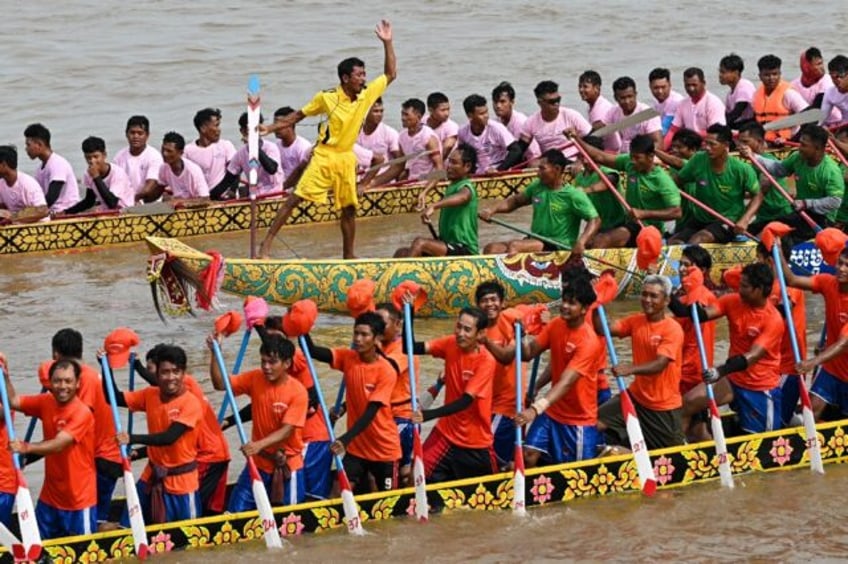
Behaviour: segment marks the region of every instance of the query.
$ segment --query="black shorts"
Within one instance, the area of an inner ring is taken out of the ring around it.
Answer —
[[[460,447],[453,444],[437,429],[433,429],[424,444],[424,459],[427,482],[435,483],[488,475],[499,471],[493,447],[481,448]]]
[[[447,250],[447,256],[472,256],[474,253],[471,252],[469,248],[462,244],[458,243],[445,243]]]
[[[346,453],[343,460],[344,468],[355,494],[362,494],[372,492],[370,477],[373,477],[377,491],[388,491],[396,488],[398,481],[398,461],[391,461],[387,462],[366,460],[350,453]]]
[[[703,223],[694,221],[681,227],[670,237],[673,239],[687,241],[697,232],[704,230],[710,233],[715,238],[715,243],[724,244],[728,243],[734,240],[736,236],[733,229],[724,223],[718,221],[709,223]]]
[[[634,222],[628,222],[621,226],[629,231],[629,238],[624,247],[633,248],[637,247],[636,240],[642,228],[638,223]]]
[[[650,410],[642,406],[634,400],[633,402],[647,447],[650,450],[680,445],[684,444],[685,439],[682,427],[682,408],[663,411]],[[620,395],[617,395],[599,407],[598,418],[606,427],[605,434],[608,444],[612,444],[630,447],[630,443],[624,418],[621,410]]]
[[[199,465],[199,470],[200,478],[198,491],[204,515],[219,513],[226,507],[224,503],[226,488],[226,481],[229,461],[217,461]],[[202,475],[200,472],[201,467],[203,467]]]

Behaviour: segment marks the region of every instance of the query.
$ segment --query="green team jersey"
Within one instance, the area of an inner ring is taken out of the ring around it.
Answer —
[[[683,183],[695,183],[695,198],[725,217],[735,222],[744,214],[746,208],[745,201],[746,193],[754,194],[760,192],[757,176],[752,166],[735,157],[729,156],[721,172],[716,172],[712,168],[708,154],[704,151],[699,151],[693,155],[681,169],[677,176]],[[692,207],[692,216],[696,222],[705,224],[721,221],[713,215],[697,206]]]
[[[839,209],[838,208],[837,213],[835,219],[836,222],[844,225],[848,223],[848,203],[844,197]],[[838,165],[844,181],[848,178],[848,169],[845,165],[840,162]]]
[[[568,184],[562,186],[556,189],[552,189],[537,179],[527,186],[523,193],[530,201],[533,207],[531,229],[533,233],[556,241],[568,248],[572,247],[578,238],[581,220],[590,220],[598,217],[598,213],[585,193]]]
[[[770,186],[766,192],[762,203],[757,213],[756,220],[769,222],[791,214],[794,210],[788,200],[776,189]],[[778,182],[785,191],[790,192],[785,178],[779,178]],[[770,160],[778,160],[772,153],[764,153],[760,156]]]
[[[474,183],[466,178],[453,183],[447,187],[444,196],[446,198],[458,193],[466,188],[471,192],[471,198],[469,202],[461,206],[440,208],[439,225],[439,237],[445,244],[459,244],[464,246],[473,254],[479,254],[477,214],[478,210],[478,201]]]
[[[627,215],[622,205],[613,193],[608,190],[586,194],[601,217],[601,231],[606,231],[624,225],[627,221]],[[592,169],[583,169],[585,170],[574,178],[574,184],[579,188],[587,188],[602,181],[600,175]],[[622,196],[621,181],[621,175],[616,171],[607,167],[599,167]]]
[[[845,182],[839,167],[833,159],[826,155],[817,166],[812,167],[805,163],[799,152],[794,152],[781,162],[789,173],[794,173],[796,177],[796,198],[802,200],[838,196],[841,200],[844,196]],[[838,210],[834,210],[826,215],[828,219],[834,220]]]
[[[648,173],[637,172],[633,165],[629,155],[623,154],[616,157],[614,166],[617,170],[626,172],[627,176],[626,201],[632,208],[646,210],[660,210],[669,208],[680,207],[681,201],[679,190],[673,179],[665,170],[658,166],[653,166]],[[653,225],[663,232],[665,220],[652,219],[643,221],[646,225]]]
[[[682,213],[681,218],[676,220],[675,231],[679,230],[682,226],[690,224],[694,219],[693,211],[696,206],[687,199],[685,198],[681,198],[681,209]],[[696,183],[692,182],[685,184],[682,188],[678,187],[680,191],[690,195],[694,195],[696,186]],[[669,171],[673,172],[675,175],[679,174],[680,169],[669,167]],[[687,159],[682,159],[685,166]]]

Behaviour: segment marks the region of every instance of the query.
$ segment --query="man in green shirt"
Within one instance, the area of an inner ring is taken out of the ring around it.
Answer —
[[[582,156],[578,154],[573,181],[574,185],[585,192],[600,215],[601,223],[599,230],[599,236],[624,225],[628,220],[626,212],[615,195],[609,191],[608,184],[601,179],[600,175],[585,162]],[[623,194],[623,180],[619,172],[607,167],[601,167],[602,172],[611,185],[616,187],[619,193]],[[584,137],[586,143],[603,151],[603,139],[593,136]],[[593,248],[596,237],[589,244],[589,248]]]
[[[848,157],[848,126],[843,125],[834,132],[834,140],[835,148],[838,149],[843,157]],[[844,231],[848,225],[848,202],[844,197],[842,203],[838,210],[834,222],[834,226]],[[848,183],[848,166],[846,166],[844,159],[840,159],[838,154],[836,157],[839,161],[839,167],[845,181]]]
[[[488,222],[494,214],[512,212],[516,209],[532,204],[533,210],[531,225],[532,233],[556,241],[559,245],[552,245],[530,237],[523,239],[490,243],[484,249],[484,254],[551,251],[565,249],[570,249],[573,255],[580,256],[600,227],[601,221],[595,208],[585,193],[568,184],[563,185],[562,178],[564,169],[570,163],[559,150],[553,149],[544,152],[539,161],[538,179],[534,181],[521,192],[515,194],[491,207],[480,212],[480,218]],[[584,231],[580,232],[581,221],[587,222]]]
[[[763,201],[756,215],[756,220],[749,225],[749,232],[756,235],[769,223],[780,219],[793,213],[792,205],[778,190],[774,189],[764,175],[760,174],[760,186],[763,193]],[[755,121],[750,121],[740,127],[737,143],[741,146],[746,146],[755,154],[771,160],[778,160],[773,154],[765,152],[767,147],[763,125]],[[777,180],[788,193],[790,190],[785,178]]]
[[[794,228],[792,235],[793,240],[798,241],[810,239],[815,235],[815,230],[797,213],[804,210],[818,226],[824,227],[833,221],[842,202],[845,188],[845,182],[839,167],[833,159],[826,155],[825,150],[829,133],[819,125],[808,124],[801,128],[799,149],[781,161],[767,159],[761,156],[752,155],[751,151],[744,146],[739,151],[748,158],[755,158],[774,176],[779,178],[794,174],[796,179],[796,194],[792,214],[778,219]]]
[[[636,238],[642,227],[639,223],[656,226],[662,232],[664,222],[675,220],[681,216],[681,203],[679,191],[674,181],[664,169],[654,163],[655,151],[654,142],[650,135],[640,134],[631,139],[630,152],[626,155],[612,155],[588,144],[573,130],[566,130],[566,136],[580,145],[599,166],[606,166],[626,173],[627,183],[625,198],[630,209],[629,213],[630,219],[626,224],[596,237],[592,244],[594,248],[636,247]]]
[[[669,153],[659,149],[655,150],[656,156],[669,167],[669,171],[673,174],[678,173],[690,158],[700,151],[703,145],[703,138],[696,132],[685,127],[674,132]],[[681,202],[682,216],[676,221],[675,228],[691,223],[693,219],[693,210],[696,206],[685,197]],[[680,191],[690,195],[696,194],[696,183],[691,182],[680,186]]]
[[[738,234],[745,232],[753,219],[763,200],[756,173],[749,164],[729,155],[732,132],[726,125],[714,124],[708,127],[704,142],[705,149],[694,154],[674,176],[679,187],[695,183],[694,197],[734,223],[733,228],[698,206],[692,207],[692,216],[688,223],[680,224],[670,239],[669,244],[680,244],[729,243]],[[745,195],[751,195],[750,202],[745,206]]]
[[[467,145],[462,145],[451,153],[447,162],[447,177],[450,183],[442,199],[424,208],[421,214],[422,222],[431,226],[431,218],[436,209],[440,210],[438,238],[416,237],[410,247],[404,247],[396,250],[394,257],[445,256],[465,256],[478,254],[478,241],[477,218],[478,201],[475,187],[469,176],[477,167],[477,154],[474,148]],[[419,198],[422,204],[426,202],[427,194],[434,186],[429,185]]]

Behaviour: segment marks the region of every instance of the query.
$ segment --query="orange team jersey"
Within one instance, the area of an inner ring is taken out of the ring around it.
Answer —
[[[119,463],[121,460],[119,447],[115,438],[116,432],[111,409],[103,389],[99,372],[94,368],[84,363],[80,363],[81,370],[79,386],[77,395],[93,412],[95,419],[95,437],[96,444],[95,457],[104,459]],[[45,389],[50,389],[49,370],[54,361],[50,360],[41,363],[39,367],[39,380]]]
[[[150,463],[167,468],[174,468],[196,461],[198,453],[197,447],[199,430],[203,416],[201,402],[188,390],[166,403],[162,403],[159,388],[151,386],[141,390],[123,393],[128,407],[131,411],[142,411],[146,413],[148,432],[154,435],[165,431],[174,423],[180,423],[189,428],[179,439],[169,446],[160,447],[148,446],[148,455]],[[199,489],[197,470],[164,478],[165,490],[171,494],[191,494]],[[140,479],[147,483],[151,481],[152,469],[148,463]]]
[[[807,350],[806,341],[806,312],[804,291],[797,288],[787,287],[787,292],[792,308],[792,316],[796,334],[800,357],[803,361],[806,357]],[[795,361],[791,338],[789,330],[785,327],[781,345],[779,374],[796,374]],[[782,299],[779,282],[775,281],[772,293],[770,298],[775,308],[782,308]],[[778,314],[782,313],[782,309],[778,309]]]
[[[608,358],[607,353],[605,336],[594,333],[599,343],[599,352],[597,378],[597,387],[598,391],[605,390],[609,390],[610,386],[606,372]],[[596,307],[595,304],[588,309],[584,322],[593,328],[593,312]]]
[[[506,366],[496,361],[496,366],[492,394],[492,413],[514,417],[516,412],[516,372],[515,360]],[[486,337],[497,345],[505,346],[514,341],[515,336],[514,327],[514,322],[522,316],[521,312],[511,307],[501,312],[494,326],[486,328]],[[522,398],[526,392],[527,380],[522,366]]]
[[[403,353],[402,346],[402,339],[398,338],[388,345],[383,348],[383,353],[397,364],[399,370],[394,389],[392,393],[391,402],[391,407],[394,418],[412,419],[412,409],[407,355]],[[414,357],[414,366],[417,389],[420,379],[420,359],[416,356]]]
[[[601,359],[601,346],[591,325],[584,323],[575,329],[570,328],[565,320],[558,316],[550,322],[535,339],[542,350],[551,350],[551,382],[554,387],[563,376],[565,369],[571,369],[579,372],[579,377],[564,396],[550,406],[546,413],[558,423],[583,426],[596,424],[598,407],[597,402],[597,382],[598,366]]]
[[[781,344],[784,331],[784,321],[769,300],[764,307],[754,308],[744,303],[738,294],[728,294],[720,298],[717,307],[728,319],[730,347],[728,357],[748,353],[755,344],[765,349],[765,356],[742,372],[731,373],[727,376],[733,384],[749,390],[758,391],[771,390],[779,385]]]
[[[302,430],[305,422],[308,405],[308,395],[303,385],[294,378],[286,377],[284,381],[269,383],[260,369],[255,369],[232,377],[232,387],[235,395],[249,395],[252,402],[252,414],[253,420],[251,440],[256,441],[264,438],[286,425],[293,425],[293,431],[285,440],[268,447],[262,451],[272,457],[260,456],[254,457],[257,467],[268,474],[273,473],[275,466],[273,459],[275,453],[279,448],[285,452],[288,469],[295,471],[303,467],[302,451],[303,447]]]
[[[0,417],[0,493],[15,494],[17,490],[17,481],[11,452],[8,447],[9,443],[9,438],[6,430],[4,417]]]
[[[329,434],[323,414],[319,404],[315,409],[307,409],[306,420],[302,432],[302,439],[305,443],[314,442],[324,442],[329,441]],[[315,386],[305,357],[303,353],[300,349],[296,349],[289,372],[290,375],[301,383],[308,393],[309,389]]]
[[[613,331],[621,336],[631,336],[633,364],[637,365],[653,361],[661,355],[671,360],[660,374],[636,375],[628,390],[633,399],[647,409],[662,411],[679,408],[683,405],[679,387],[682,359],[682,351],[684,336],[680,325],[670,316],[656,322],[649,322],[645,315],[640,313],[629,316],[615,323]]]
[[[842,327],[848,320],[848,293],[840,293],[838,279],[832,274],[819,274],[812,277],[812,284],[813,292],[822,294],[825,302],[826,346],[830,346],[838,340],[838,336]],[[823,368],[843,382],[848,382],[848,355],[841,355],[824,364]]]
[[[675,318],[682,328],[684,336],[682,359],[680,390],[684,393],[703,382],[703,372],[707,367],[701,367],[700,354],[692,320],[689,316]],[[682,296],[681,302],[688,306],[695,302],[707,307],[717,305],[718,299],[715,294],[704,286],[700,286],[693,293]],[[714,353],[716,324],[714,320],[702,323],[701,328],[708,365],[710,367],[714,366]]]
[[[493,447],[492,423],[492,402],[493,386],[497,362],[485,348],[480,346],[473,352],[463,352],[457,344],[455,336],[450,335],[427,342],[427,351],[434,357],[444,359],[445,405],[452,403],[467,393],[473,397],[472,405],[461,411],[439,419],[435,426],[449,442],[457,447],[478,449]]]
[[[42,420],[44,440],[55,439],[62,430],[73,437],[73,443],[60,452],[45,457],[44,480],[39,500],[59,510],[74,511],[92,507],[97,504],[96,470],[94,461],[95,451],[95,419],[89,407],[77,397],[64,405],[59,405],[50,392],[37,395],[20,397],[21,411],[28,415],[37,417]]]
[[[355,456],[369,461],[388,462],[398,460],[402,455],[397,426],[391,411],[391,399],[397,378],[395,368],[385,359],[379,356],[371,363],[363,362],[356,351],[336,347],[332,352],[332,368],[342,371],[346,389],[347,413],[348,429],[361,418],[370,402],[379,402],[381,406],[371,423],[349,443],[346,450]]]
[[[198,447],[197,461],[207,463],[230,461],[229,445],[217,419],[216,415],[198,382],[191,375],[185,374],[184,379],[186,390],[193,394],[201,402],[203,417],[198,429]]]

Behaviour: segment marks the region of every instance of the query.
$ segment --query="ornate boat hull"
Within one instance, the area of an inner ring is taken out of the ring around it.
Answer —
[[[637,471],[630,455],[526,470],[526,500],[528,506],[538,506],[584,498],[639,491]],[[210,547],[250,541],[262,542],[262,525],[256,511],[147,527],[151,549],[158,552]],[[767,433],[736,437],[728,440],[728,450],[734,474],[810,468],[803,428],[798,427]],[[514,493],[511,472],[427,486],[429,504],[451,510],[456,509],[486,511],[509,509]],[[659,488],[666,489],[712,481],[718,489],[718,470],[713,442],[706,442],[650,452]],[[44,545],[52,560],[59,562],[87,561],[92,562],[131,557],[134,549],[129,529],[93,535],[51,540]],[[276,525],[285,536],[343,528],[341,499],[275,508]],[[367,528],[369,522],[413,515],[414,488],[357,497],[361,518]],[[824,463],[843,463],[848,457],[848,420],[821,424],[817,427]],[[0,552],[0,558],[12,560],[8,553]]]

